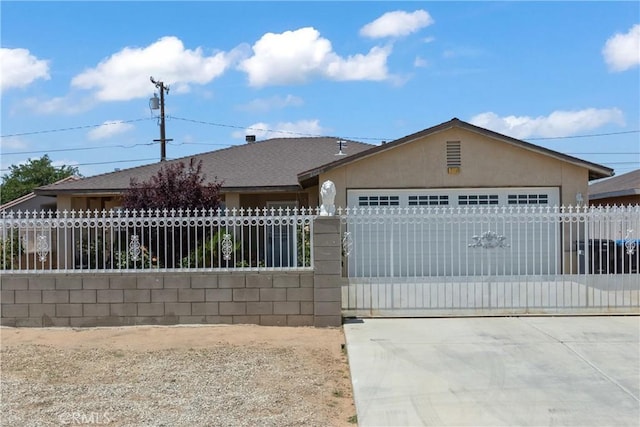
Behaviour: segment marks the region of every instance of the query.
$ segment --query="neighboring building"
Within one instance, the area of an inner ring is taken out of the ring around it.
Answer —
[[[640,205],[640,169],[634,171],[610,178],[599,181],[594,183],[589,186],[589,203],[592,205],[612,206],[617,205]]]
[[[2,205],[0,205],[0,212],[33,211],[55,211],[57,208],[57,199],[55,195],[38,195],[32,192]],[[52,185],[73,181],[80,178],[76,176],[70,176],[61,180],[60,180]]]
[[[32,192],[6,203],[0,206],[0,214],[4,214],[11,215],[19,212],[32,211],[36,211],[40,212],[47,211],[55,211],[57,208],[57,198],[53,195],[39,195]],[[19,237],[25,244],[26,250],[21,255],[23,262],[30,257],[34,257],[37,251],[36,232],[42,230],[42,228],[28,228],[22,227]],[[74,181],[80,178],[76,176],[69,176],[58,181],[52,185],[65,183]],[[12,234],[7,229],[3,228],[0,232],[0,239],[6,239]]]
[[[574,205],[587,197],[588,181],[613,176],[612,169],[547,149],[454,119],[388,143],[376,146],[350,141],[339,156],[335,138],[283,138],[254,142],[193,156],[203,162],[203,171],[210,180],[215,178],[222,182],[222,194],[226,208],[250,208],[274,206],[318,206],[319,183],[332,179],[336,186],[336,206],[405,206],[436,205],[441,206],[496,205]],[[57,209],[107,209],[120,206],[120,196],[129,186],[132,177],[145,182],[163,166],[163,162],[37,188],[36,195],[57,197]],[[189,161],[186,157],[169,162]]]

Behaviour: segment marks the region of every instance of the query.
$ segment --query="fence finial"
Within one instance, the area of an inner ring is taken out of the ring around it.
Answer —
[[[335,202],[336,190],[335,185],[332,181],[328,180],[321,185],[320,191],[321,201],[322,203],[320,209],[320,216],[335,216],[335,207],[334,200]]]

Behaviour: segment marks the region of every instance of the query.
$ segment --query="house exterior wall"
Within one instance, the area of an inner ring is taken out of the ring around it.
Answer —
[[[467,188],[490,187],[560,187],[560,204],[567,205],[575,205],[577,193],[581,193],[587,201],[588,170],[569,163],[527,150],[462,129],[454,128],[394,148],[334,169],[320,175],[320,181],[332,180],[335,184],[337,191],[335,202],[337,206],[346,206],[347,189],[420,188]],[[460,141],[462,157],[460,172],[456,174],[448,174],[446,151],[446,141]]]
[[[239,201],[239,207],[250,208],[260,208],[267,207],[268,202],[292,202],[299,207],[310,207],[310,194],[308,190],[304,190],[306,191],[294,192],[255,193],[240,194]],[[230,207],[227,203],[228,209]]]
[[[26,211],[30,211],[37,210],[35,211],[46,210],[55,210],[56,198],[51,196],[33,196],[21,202],[13,204],[12,206],[1,209],[6,212]]]
[[[262,208],[267,206],[267,202],[296,202],[299,207],[314,207],[318,206],[318,187],[317,186],[296,192],[250,193],[228,192],[222,193],[221,197],[225,207],[229,209],[238,208]],[[79,197],[57,196],[57,209],[61,211],[66,210],[108,210],[113,208],[120,207],[122,203],[120,198],[111,196],[105,197]]]
[[[240,200],[240,193],[234,192],[228,192],[230,193],[225,193],[222,195],[222,199],[224,204],[226,208],[231,209],[235,208],[239,208],[241,207]]]

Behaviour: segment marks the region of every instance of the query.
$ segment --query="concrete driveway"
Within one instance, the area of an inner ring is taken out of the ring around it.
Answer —
[[[359,426],[599,426],[640,426],[640,316],[588,317],[437,318],[427,319],[366,319],[349,322],[344,326]]]

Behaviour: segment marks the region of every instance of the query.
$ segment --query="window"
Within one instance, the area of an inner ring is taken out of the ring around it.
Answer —
[[[548,194],[521,194],[519,195],[508,195],[508,199],[507,201],[509,205],[548,205]]]
[[[448,196],[446,195],[416,195],[408,197],[408,206],[426,206],[445,205],[449,205]]]
[[[399,196],[384,196],[359,196],[358,201],[360,206],[399,206]]]
[[[499,205],[499,200],[498,195],[458,195],[458,205]]]

